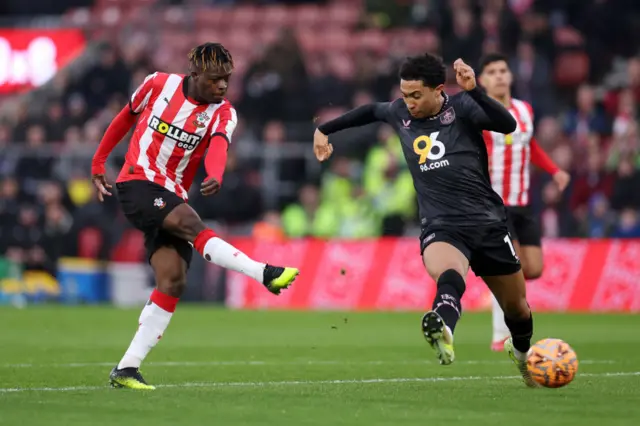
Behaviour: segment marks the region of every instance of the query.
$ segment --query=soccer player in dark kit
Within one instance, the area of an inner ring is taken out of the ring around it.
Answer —
[[[469,267],[486,282],[505,312],[505,320],[512,337],[504,345],[528,386],[536,387],[527,370],[526,356],[533,332],[533,320],[526,298],[525,280],[507,228],[506,210],[501,198],[492,188],[489,177],[487,151],[482,135],[483,130],[510,133],[516,129],[516,120],[501,104],[490,98],[477,86],[474,70],[459,58],[454,64],[457,82],[465,91],[450,97],[443,91],[446,75],[445,66],[439,58],[426,54],[406,59],[400,70],[400,86],[403,97],[392,102],[364,105],[318,127],[314,136],[314,152],[319,161],[326,161],[334,151],[327,136],[341,130],[378,121],[389,123],[400,137],[405,158],[411,172],[418,197],[421,225],[420,247],[426,270],[437,283],[437,292],[432,308],[422,319],[422,333],[443,365],[454,362],[453,335],[462,311],[460,302],[466,287],[465,280]]]
[[[232,56],[220,43],[205,43],[193,49],[189,55],[189,75],[158,73],[150,74],[133,94],[129,102],[110,124],[93,158],[92,177],[100,199],[111,194],[105,175],[105,162],[113,149],[135,125],[123,167],[116,181],[119,200],[125,215],[134,226],[144,233],[148,258],[155,275],[156,286],[139,318],[137,331],[122,359],[110,374],[111,386],[143,390],[155,389],[140,375],[139,367],[150,351],[158,342],[167,328],[186,284],[186,275],[194,247],[205,260],[249,276],[265,286],[267,290],[276,295],[291,285],[299,272],[296,268],[278,267],[255,261],[216,235],[187,203],[188,193],[202,159],[208,176],[199,189],[204,196],[215,195],[222,185],[227,153],[237,121],[235,110],[225,96],[234,66]]]

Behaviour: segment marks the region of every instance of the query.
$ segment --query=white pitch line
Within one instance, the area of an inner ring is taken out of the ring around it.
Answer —
[[[243,366],[271,366],[294,365],[307,365],[311,366],[316,365],[390,365],[412,365],[435,364],[435,362],[427,360],[402,360],[394,361],[390,360],[358,361],[330,360],[287,361],[283,362],[269,361],[238,360],[236,361],[162,361],[145,363],[145,366],[166,367],[190,367]],[[93,367],[114,366],[116,361],[106,362],[66,363],[42,364],[21,363],[13,364],[6,364],[0,365],[0,368],[72,368]],[[471,365],[491,365],[508,364],[513,361],[508,360],[465,360],[461,361],[456,361],[456,364]],[[580,364],[590,365],[595,364],[616,364],[615,360],[579,360]]]
[[[401,383],[443,382],[466,381],[493,380],[504,380],[519,379],[521,376],[452,376],[450,377],[408,378],[385,378],[363,379],[330,380],[310,381],[276,381],[254,382],[194,382],[158,385],[157,388],[214,388],[237,387],[253,387],[323,385],[368,384]],[[29,388],[0,388],[0,393],[37,392],[54,392],[87,391],[106,390],[110,388],[106,386],[74,386],[72,387],[61,387],[55,388],[51,387]],[[590,373],[577,374],[581,377],[621,377],[640,376],[640,371],[632,372]]]

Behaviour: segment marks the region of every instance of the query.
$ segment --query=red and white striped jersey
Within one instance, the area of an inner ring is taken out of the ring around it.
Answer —
[[[516,120],[517,128],[513,133],[506,135],[494,132],[484,131],[483,136],[487,147],[492,188],[501,196],[505,205],[510,206],[521,206],[529,204],[530,171],[531,155],[531,145],[534,131],[533,120],[534,122],[533,111],[529,104],[520,100],[512,99],[509,110]]]
[[[148,76],[132,95],[129,104],[132,113],[140,114],[125,159],[125,164],[116,181],[147,180],[157,183],[186,200],[188,191],[211,139],[215,135],[225,136],[230,144],[237,122],[236,111],[226,99],[218,104],[199,104],[186,96],[187,81],[184,75],[160,73],[155,73]]]

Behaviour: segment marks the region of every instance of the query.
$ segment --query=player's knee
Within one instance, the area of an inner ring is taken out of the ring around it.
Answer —
[[[437,281],[437,287],[448,286],[453,287],[458,293],[460,297],[465,293],[466,287],[465,281],[463,277],[457,270],[453,269],[448,269],[441,273]]]
[[[528,263],[524,265],[523,266],[523,271],[525,278],[530,279],[536,279],[541,277],[542,276],[543,268],[542,263]]]
[[[183,237],[189,241],[194,241],[197,236],[202,230],[206,229],[206,227],[202,221],[198,216],[194,215],[186,215],[179,218],[177,225],[180,233]]]
[[[531,314],[530,308],[524,295],[520,297],[512,298],[508,298],[502,302],[502,306],[505,316],[511,319],[516,320],[525,320],[529,318]]]
[[[186,287],[186,274],[177,271],[172,274],[168,274],[161,277],[158,277],[156,281],[158,290],[170,296],[178,298],[182,295]]]

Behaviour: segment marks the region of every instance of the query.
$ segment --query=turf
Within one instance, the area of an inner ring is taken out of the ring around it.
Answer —
[[[607,315],[536,315],[536,338],[557,337],[567,340],[577,351],[581,363],[576,380],[565,389],[525,389],[505,355],[489,352],[490,320],[488,314],[465,314],[456,334],[457,361],[451,366],[438,366],[419,333],[419,313],[362,313],[238,312],[186,305],[180,307],[166,335],[142,367],[148,381],[161,386],[151,393],[107,388],[108,371],[124,352],[136,327],[138,311],[99,307],[30,307],[26,309],[0,308],[0,425],[189,425],[206,424],[229,425],[494,425],[600,425],[605,421],[607,426],[640,424],[639,316]]]

